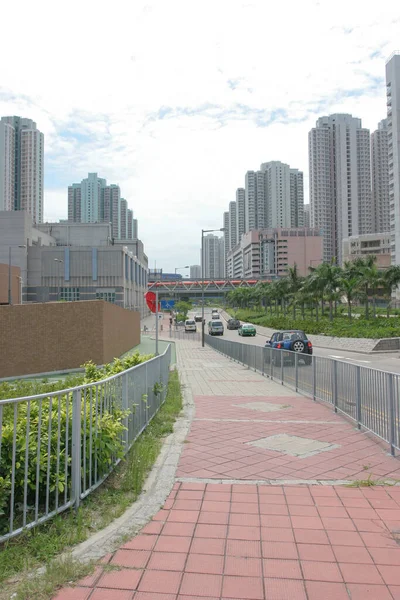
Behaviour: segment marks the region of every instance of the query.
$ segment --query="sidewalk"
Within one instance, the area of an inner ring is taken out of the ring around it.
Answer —
[[[343,481],[389,478],[400,479],[400,459],[390,457],[385,447],[369,434],[357,431],[354,426],[322,404],[317,404],[229,360],[207,347],[203,350],[195,341],[176,342],[178,365],[182,380],[195,401],[196,413],[182,452],[174,486],[163,508],[141,532],[112,555],[106,557],[93,576],[81,581],[77,587],[64,589],[56,596],[57,600],[302,600],[400,600],[400,486],[348,488]]]

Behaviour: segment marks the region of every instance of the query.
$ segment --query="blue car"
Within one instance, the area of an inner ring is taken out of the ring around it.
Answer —
[[[274,332],[270,340],[266,342],[265,347],[274,349],[275,350],[272,354],[272,360],[275,365],[281,365],[281,356],[283,360],[293,364],[295,363],[295,353],[300,353],[305,364],[311,364],[313,350],[311,341],[309,341],[304,331],[300,330],[288,330],[284,331]],[[276,350],[281,350],[286,351],[282,354],[276,352]],[[270,354],[269,352],[266,357],[267,362],[269,362]]]

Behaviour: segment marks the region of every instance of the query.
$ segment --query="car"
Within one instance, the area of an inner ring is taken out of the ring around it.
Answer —
[[[220,320],[220,316],[219,313],[212,313],[211,319],[214,320]]]
[[[208,324],[208,331],[209,335],[223,335],[224,333],[224,326],[221,320],[210,320]]]
[[[201,322],[202,320],[202,315],[200,314],[196,314],[194,317],[195,322]]]
[[[241,323],[238,319],[232,318],[227,321],[227,329],[230,330],[237,330],[240,328],[241,324]]]
[[[238,334],[241,336],[255,336],[256,334],[256,330],[253,324],[248,324],[244,323],[243,325],[242,323],[238,329]]]
[[[196,324],[195,320],[191,319],[187,319],[185,322],[185,332],[195,332],[197,331]]]
[[[265,347],[274,349],[275,350],[281,350],[286,351],[281,355],[277,352],[273,352],[272,360],[274,364],[279,365],[281,364],[281,356],[283,357],[283,360],[293,364],[295,363],[295,353],[302,354],[301,358],[307,366],[312,363],[313,346],[311,342],[303,330],[292,330],[276,331],[272,336],[270,340],[266,342]],[[269,354],[267,357],[267,362],[269,359]]]

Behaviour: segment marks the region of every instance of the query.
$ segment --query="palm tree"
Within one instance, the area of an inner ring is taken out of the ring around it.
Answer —
[[[329,302],[329,317],[330,321],[333,321],[333,302],[337,300],[337,293],[339,286],[339,279],[341,272],[341,268],[337,266],[334,258],[328,263],[323,263],[314,268],[310,268],[315,287],[320,290],[322,302],[322,304],[325,293]]]
[[[388,297],[387,310],[387,318],[389,318],[390,307],[391,301],[391,296],[394,290],[400,283],[400,265],[393,265],[384,271],[382,278],[382,282],[384,287],[385,295],[389,296]]]
[[[293,312],[293,319],[296,320],[296,304],[295,297],[297,293],[298,293],[300,289],[302,284],[303,278],[299,276],[298,271],[297,265],[298,264],[294,263],[293,267],[288,267],[288,274],[286,278],[288,283],[289,292],[292,298]]]
[[[349,320],[352,320],[352,310],[351,306],[352,302],[356,297],[360,284],[360,278],[356,271],[352,262],[344,262],[344,269],[339,284],[341,291],[345,294],[348,307],[348,314]]]
[[[373,314],[376,318],[376,292],[381,280],[381,275],[379,272],[375,263],[376,258],[374,255],[370,255],[363,258],[359,258],[354,261],[354,267],[360,279],[360,285],[364,292],[365,310],[365,315],[368,320],[369,318],[369,290],[371,289],[373,297]]]

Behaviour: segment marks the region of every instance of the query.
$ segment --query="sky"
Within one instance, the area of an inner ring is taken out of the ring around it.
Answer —
[[[245,171],[259,168],[260,163],[278,159],[304,171],[306,203],[308,199],[308,133],[318,117],[342,111],[362,119],[363,126],[374,130],[386,114],[385,85],[385,62],[392,52],[400,49],[400,3],[396,0],[375,3],[356,0],[280,0],[151,0],[75,1],[21,0],[2,7],[0,46],[0,115],[19,115],[33,119],[45,136],[45,177],[44,216],[49,222],[67,217],[67,186],[94,172],[119,186],[139,222],[139,237],[143,240],[150,265],[173,273],[175,267],[199,263],[201,229],[222,228],[222,216],[238,187],[244,187]]]

